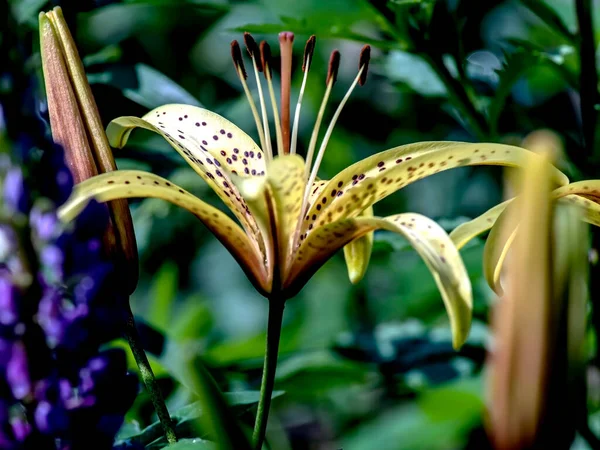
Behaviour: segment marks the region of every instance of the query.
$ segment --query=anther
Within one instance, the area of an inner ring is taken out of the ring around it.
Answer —
[[[237,40],[233,40],[231,43],[231,54],[236,71],[245,79],[247,79],[247,75],[244,64],[239,44]]]
[[[340,53],[338,50],[334,50],[330,57],[327,76],[326,81],[326,85],[330,85],[329,84],[331,80],[334,85],[336,81],[340,63]]]
[[[310,69],[310,64],[312,63],[312,59],[315,47],[316,37],[315,35],[312,35],[307,41],[305,46],[303,60],[302,71],[305,72]]]
[[[250,57],[255,60],[257,69],[259,72],[263,72],[263,66],[261,61],[259,48],[256,42],[250,33],[246,32],[244,34],[244,39],[247,50]]]
[[[365,45],[362,49],[360,54],[359,61],[359,70],[363,69],[362,70],[359,80],[359,85],[362,86],[365,84],[367,77],[368,70],[370,59],[371,53],[371,49],[370,45]]]
[[[266,41],[262,41],[260,45],[260,55],[261,61],[266,79],[272,79],[271,58],[272,60],[270,45]]]

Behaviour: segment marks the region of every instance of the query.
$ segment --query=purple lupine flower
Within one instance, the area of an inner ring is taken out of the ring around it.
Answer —
[[[108,222],[108,212],[105,205],[92,202],[70,227],[66,227],[57,219],[56,208],[69,197],[73,184],[73,179],[64,162],[62,149],[53,146],[45,151],[38,165],[28,160],[26,173],[16,165],[0,164],[1,208],[10,221],[0,226],[0,448],[20,450],[29,448],[71,450],[88,448],[109,449],[128,409],[137,395],[138,385],[137,376],[127,373],[126,357],[121,349],[99,350],[100,346],[119,336],[126,316],[124,307],[127,296],[118,290],[119,282],[112,265],[103,251],[102,235]]]

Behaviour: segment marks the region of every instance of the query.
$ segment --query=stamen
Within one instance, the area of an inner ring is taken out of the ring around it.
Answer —
[[[305,173],[305,177],[309,176],[311,165],[322,120],[324,116],[325,109],[331,92],[332,88],[336,81],[340,62],[340,51],[334,50],[330,57],[328,72],[326,81],[327,87],[323,98],[321,104],[313,130],[310,141],[306,157]]]
[[[304,53],[302,68],[304,75],[295,111],[294,123],[293,124],[290,153],[292,154],[296,153],[298,128],[299,121],[302,102],[308,75],[314,51],[316,38],[313,34],[306,43]]]
[[[311,186],[315,179],[327,145],[340,114],[348,99],[358,83],[362,80],[364,81],[363,74],[365,74],[368,67],[370,52],[370,47],[367,45],[363,47],[360,61],[362,65],[360,66],[359,71],[355,79],[340,103],[330,123],[322,142],[309,178],[307,186]],[[307,193],[309,192],[309,188],[307,188]],[[363,61],[363,54],[365,59]],[[305,197],[309,197],[306,194]]]
[[[266,41],[262,41],[260,45],[261,62],[262,62],[265,78],[266,78],[273,112],[275,126],[276,130],[277,150],[278,155],[281,155],[283,151],[283,144],[281,127],[278,109],[272,81],[271,56],[271,50],[269,45]]]
[[[239,72],[244,79],[247,79],[247,75],[240,48],[239,44],[236,39],[231,42],[231,54],[234,65],[239,75]]]
[[[259,72],[263,72],[263,67],[261,59],[259,59],[260,54],[258,46],[256,42],[250,33],[246,32],[244,34],[244,39],[248,54],[252,59],[256,58],[256,65]]]
[[[290,32],[281,32],[279,36],[281,59],[281,119],[282,135],[284,154],[289,153],[290,147],[290,105],[291,83],[292,50],[294,34]]]
[[[231,42],[231,53],[234,65],[239,78],[242,84],[244,91],[249,103],[256,125],[261,144],[261,148],[265,149],[266,147],[263,128],[261,124],[260,118],[255,104],[247,84],[246,81],[247,76],[244,65],[239,44],[236,39]]]
[[[331,55],[328,68],[328,72],[326,82],[326,84],[329,84],[329,80],[333,78],[333,84],[337,80],[337,76],[339,68],[341,55],[340,55],[339,51],[335,50]]]
[[[366,83],[367,76],[369,64],[370,59],[371,49],[370,45],[365,45],[362,49],[360,54],[359,61],[359,69],[363,68],[362,74],[359,81],[359,85],[362,86]]]
[[[326,80],[327,87],[322,101],[311,137],[309,147],[306,158],[305,173],[305,177],[309,177],[310,167],[316,144],[321,124],[332,88],[336,81],[340,60],[340,54],[338,50],[334,50],[330,57],[328,73]],[[297,231],[294,237],[293,248],[297,247],[303,218],[307,208],[308,200],[316,174],[311,180],[306,186],[297,226]]]
[[[244,33],[244,38],[247,48],[247,50],[251,58],[253,65],[257,86],[263,122],[264,132],[264,143],[266,144],[263,148],[269,160],[273,158],[270,134],[268,119],[259,73],[262,72],[262,66],[259,54],[258,46],[252,36],[248,32]]]

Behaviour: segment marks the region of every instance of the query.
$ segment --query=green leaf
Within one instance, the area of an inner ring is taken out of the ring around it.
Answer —
[[[48,0],[10,0],[10,4],[14,18],[16,19],[17,23],[21,24],[29,22],[32,23],[37,23],[40,10],[48,3]]]
[[[529,9],[555,31],[570,41],[574,43],[576,39],[574,35],[565,24],[559,14],[543,0],[521,0],[521,3]]]
[[[175,2],[143,1],[113,4],[84,13],[78,14],[78,31],[77,40],[83,47],[90,46],[101,47],[107,45],[119,43],[126,39],[133,37],[139,37],[145,34],[152,34],[156,36],[176,27],[197,29],[200,24],[215,20],[219,16],[225,13],[230,8],[220,1],[187,1]]]
[[[179,103],[197,106],[201,106],[200,102],[190,93],[170,78],[146,64],[139,63],[134,66],[129,68],[115,67],[101,73],[91,74],[88,76],[90,83],[102,84],[106,84],[120,89],[125,97],[149,109],[153,109],[159,106],[172,103]]]
[[[141,431],[140,425],[138,421],[132,420],[134,421],[128,421],[124,422],[116,436],[115,439],[117,442],[122,441],[135,436],[140,435]]]
[[[514,84],[525,75],[528,71],[541,65],[549,65],[559,70],[564,76],[566,81],[573,86],[576,86],[577,82],[567,69],[562,67],[566,57],[574,52],[574,48],[569,46],[561,46],[554,52],[542,51],[520,41],[514,41],[515,44],[521,45],[528,45],[529,48],[520,48],[514,52],[505,56],[506,59],[501,70],[498,71],[499,81],[497,88],[488,111],[489,121],[493,126],[497,126],[498,120]]]
[[[385,69],[387,75],[391,81],[397,82],[405,84],[415,91],[422,95],[429,97],[444,97],[448,94],[443,83],[427,62],[417,55],[401,51],[395,51],[390,53],[386,60]]]
[[[206,412],[199,419],[203,427],[216,442],[220,450],[248,450],[252,448],[248,437],[239,424],[229,408],[225,399],[214,380],[198,357],[194,357],[188,361],[184,383],[198,396],[202,410]]]
[[[276,375],[276,387],[285,391],[288,396],[300,398],[312,398],[327,394],[331,390],[366,384],[371,378],[371,374],[365,366],[342,359],[336,358],[331,352],[326,351],[322,352],[314,352],[303,354],[298,354],[280,362]]]
[[[175,443],[162,448],[172,450],[216,450],[217,448],[214,443],[203,439],[196,438],[194,439],[182,439]]]
[[[344,450],[369,450],[377,448],[392,448],[396,450],[412,450],[418,448],[433,450],[445,450],[451,448],[465,448],[471,431],[480,422],[483,409],[483,403],[481,397],[481,378],[474,378],[430,390],[418,397],[417,401],[404,404],[380,413],[372,420],[355,427],[342,440]]]
[[[205,429],[198,429],[198,421],[204,414],[205,408],[202,407],[202,403],[198,401],[171,412],[171,417],[175,425],[175,432],[178,437],[183,438],[198,436],[206,437],[207,433]],[[123,426],[117,438],[117,444],[133,443],[134,442],[144,445],[152,444],[154,446],[161,446],[166,444],[162,429],[162,425],[158,421],[139,431],[139,424],[137,430],[134,434],[134,424],[128,424]],[[259,391],[236,391],[224,393],[223,396],[227,403],[231,412],[236,416],[240,416],[250,408],[258,404],[259,396]],[[273,391],[272,399],[283,395],[284,391]]]
[[[151,289],[150,300],[147,311],[145,315],[147,321],[153,326],[165,334],[168,334],[171,324],[171,311],[177,295],[178,283],[178,267],[174,262],[168,261],[162,265],[160,269],[156,275]]]

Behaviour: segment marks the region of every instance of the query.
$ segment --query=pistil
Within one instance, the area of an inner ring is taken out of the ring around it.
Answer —
[[[291,83],[292,53],[294,34],[290,32],[281,32],[279,35],[281,63],[281,120],[283,147],[283,153],[287,155],[290,151],[290,105]]]

